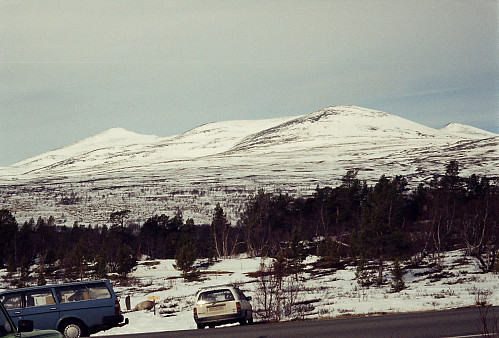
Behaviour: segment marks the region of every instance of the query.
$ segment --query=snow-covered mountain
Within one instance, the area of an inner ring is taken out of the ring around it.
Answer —
[[[443,173],[449,160],[458,159],[463,177],[473,173],[493,177],[499,177],[498,135],[468,126],[451,124],[440,130],[427,127],[387,113],[351,106],[335,106],[308,114],[275,119],[219,122],[203,125],[180,135],[165,137],[142,135],[119,128],[111,129],[68,146],[21,161],[7,168],[0,168],[0,206],[12,210],[18,219],[52,215],[62,223],[77,221],[95,225],[105,223],[110,213],[117,210],[130,209],[138,222],[155,214],[171,214],[177,207],[182,209],[185,217],[192,217],[198,223],[210,221],[213,207],[218,201],[234,222],[238,211],[248,195],[259,189],[302,195],[311,194],[316,186],[335,185],[348,169],[359,169],[359,177],[373,184],[381,174],[406,176],[413,185],[432,178],[432,174]],[[78,197],[71,205],[61,203],[61,199],[71,194]]]

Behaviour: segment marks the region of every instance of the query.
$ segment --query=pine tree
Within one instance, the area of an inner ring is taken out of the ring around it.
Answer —
[[[370,271],[366,266],[366,262],[364,258],[362,258],[358,260],[356,268],[355,276],[358,284],[362,286],[368,286],[372,284],[373,283],[373,279]]]
[[[29,261],[25,256],[23,256],[21,261],[20,268],[20,274],[21,278],[20,279],[24,282],[28,281],[29,279],[30,262]]]
[[[404,289],[405,288],[405,284],[403,278],[404,273],[401,267],[398,259],[397,258],[394,262],[392,270],[393,280],[392,284],[391,285],[392,289],[394,292],[398,292]]]
[[[117,271],[122,278],[127,278],[127,276],[132,270],[136,266],[137,262],[135,255],[131,249],[128,245],[125,244],[120,246],[117,252],[116,260],[117,264]]]
[[[110,221],[113,225],[115,227],[120,226],[118,227],[124,228],[124,223],[126,218],[127,219],[130,215],[131,211],[129,210],[120,210],[122,211],[117,211],[112,213],[110,216]]]
[[[70,257],[70,261],[71,267],[70,269],[74,270],[74,274],[70,273],[70,277],[74,278],[78,278],[82,281],[88,267],[88,262],[90,261],[91,255],[87,243],[81,237],[76,246],[73,250]]]
[[[298,273],[302,271],[304,267],[302,262],[306,259],[306,254],[304,246],[301,240],[301,233],[298,227],[294,227],[292,231],[290,240],[289,241],[288,246],[286,250],[287,268],[289,272],[294,273]]]
[[[189,281],[198,280],[200,276],[199,270],[195,269],[194,265],[196,258],[196,251],[194,246],[191,242],[187,242],[179,247],[175,256],[175,264],[173,265],[175,269],[182,271],[182,276],[185,281]]]
[[[360,252],[360,254],[367,258],[371,257],[378,260],[378,276],[377,281],[378,285],[383,284],[383,269],[385,260],[391,258],[399,258],[407,254],[411,245],[410,241],[402,231],[403,219],[405,202],[403,193],[407,184],[406,180],[399,176],[395,177],[393,180],[389,180],[383,175],[373,189],[368,195],[362,211],[362,219],[360,233],[352,233],[353,244]]]
[[[38,278],[37,283],[38,286],[42,286],[47,284],[44,274],[44,271],[42,266],[40,266]]]
[[[101,248],[97,257],[96,268],[96,276],[100,278],[105,278],[107,275],[107,257],[105,248],[104,243],[101,247]]]
[[[2,209],[0,212],[0,267],[3,267],[5,263],[9,262],[9,258],[15,255],[15,250],[11,250],[15,248],[15,237],[18,229],[18,225],[16,220],[14,216],[6,209]]]
[[[339,265],[340,261],[339,244],[335,242],[330,238],[326,240],[320,242],[317,248],[317,255],[322,258],[320,259],[330,267],[335,267]]]

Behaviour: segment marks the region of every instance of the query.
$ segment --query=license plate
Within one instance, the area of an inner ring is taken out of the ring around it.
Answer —
[[[216,305],[208,307],[207,308],[208,312],[219,312],[224,310],[226,305],[224,304],[219,304],[221,305]]]

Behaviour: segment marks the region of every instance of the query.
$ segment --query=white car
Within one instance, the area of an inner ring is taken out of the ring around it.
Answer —
[[[253,314],[252,307],[250,303],[251,297],[246,297],[240,289],[231,285],[220,285],[201,289],[196,293],[196,303],[193,311],[194,319],[197,325],[198,329],[203,329],[207,326],[212,328],[218,325],[233,323],[240,323],[240,325],[253,324]]]

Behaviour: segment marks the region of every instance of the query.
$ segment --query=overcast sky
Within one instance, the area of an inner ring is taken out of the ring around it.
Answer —
[[[499,116],[498,25],[499,2],[495,0],[330,1],[234,1],[154,1],[150,0],[44,1],[0,0],[0,166],[6,166],[40,153],[56,149],[113,127],[121,127],[138,133],[165,136],[179,134],[207,122],[241,119],[259,119],[306,114],[332,105],[349,104],[385,111],[434,128],[441,128],[451,121],[467,124],[498,133]]]

